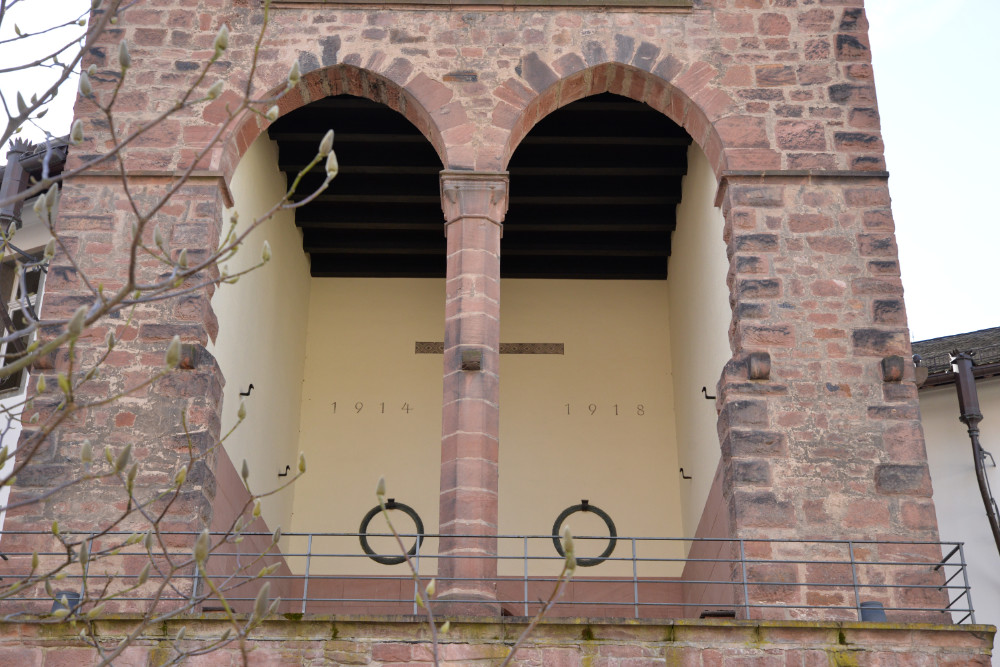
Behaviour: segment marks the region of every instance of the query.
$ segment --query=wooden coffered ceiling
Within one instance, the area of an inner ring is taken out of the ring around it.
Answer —
[[[605,93],[575,102],[547,116],[524,138],[510,162],[510,199],[501,250],[501,274],[508,278],[665,279],[675,216],[690,138],[683,129],[646,105]],[[269,134],[279,144],[279,168],[291,178],[311,159],[323,134],[332,126],[341,172],[325,193],[296,212],[296,223],[302,228],[304,250],[310,254],[313,277],[444,277],[445,247],[438,181],[441,164],[432,146],[402,115],[380,104],[348,95],[317,101],[277,120]],[[305,178],[300,193],[307,194],[322,180],[319,175]]]

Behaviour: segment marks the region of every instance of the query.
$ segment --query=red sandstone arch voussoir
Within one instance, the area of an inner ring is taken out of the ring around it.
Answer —
[[[278,103],[279,117],[310,103],[327,97],[345,94],[353,95],[384,104],[407,118],[432,144],[444,164],[446,164],[446,146],[443,134],[453,123],[443,129],[435,116],[448,105],[453,94],[449,88],[420,74],[411,77],[412,67],[407,60],[397,59],[389,63],[381,73],[346,64],[340,64],[316,69],[302,75],[300,83],[282,96]],[[249,113],[229,134],[229,140],[224,142],[226,154],[222,164],[227,181],[248,147],[271,125],[265,118]],[[265,97],[279,94],[284,86],[278,86],[267,92]]]
[[[520,142],[540,120],[562,106],[591,95],[609,92],[648,104],[684,128],[707,155],[717,176],[736,162],[741,169],[749,162],[769,164],[773,152],[769,144],[761,143],[759,123],[752,118],[732,116],[734,102],[727,92],[711,83],[719,72],[706,62],[683,63],[671,54],[630,64],[608,61],[588,66],[585,61],[586,54],[568,53],[547,64],[534,53],[522,58],[521,78],[510,78],[493,91],[498,100],[492,118],[494,129],[506,133],[506,139],[493,164],[489,164],[489,156],[481,156],[476,167],[498,170],[504,169]]]

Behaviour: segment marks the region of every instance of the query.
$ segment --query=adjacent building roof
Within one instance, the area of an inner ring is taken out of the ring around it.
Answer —
[[[1000,375],[1000,326],[977,331],[914,342],[912,344],[914,359],[918,366],[926,368],[928,372],[928,379],[922,386],[930,386],[949,383],[955,380],[951,365],[951,353],[955,351],[972,352],[974,360],[974,370],[976,377],[984,377],[992,375]]]

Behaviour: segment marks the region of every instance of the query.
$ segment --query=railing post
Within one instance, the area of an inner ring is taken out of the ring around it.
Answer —
[[[853,541],[848,541],[849,554],[850,558],[853,587],[856,610],[858,615],[858,621],[862,620],[860,602],[856,565],[853,548]]]
[[[418,610],[417,599],[419,592],[418,583],[420,570],[419,565],[421,540],[416,538],[415,546],[416,548],[414,556],[414,567],[417,575],[414,579],[413,588],[414,593],[413,598],[413,604],[412,611],[413,615],[418,615]],[[427,599],[426,603],[429,604],[431,600]]]
[[[639,603],[638,588],[637,565],[637,561],[636,538],[631,538],[632,548],[633,583],[634,609],[634,617],[639,619]]]
[[[305,614],[307,609],[308,589],[311,560],[313,535],[311,532],[308,536],[307,547],[306,563],[302,597],[301,613]]]
[[[971,596],[971,589],[968,578],[967,570],[967,566],[964,554],[964,543],[958,543],[960,557],[966,596],[969,608],[969,616],[972,624],[976,624],[974,608],[973,602]]]
[[[745,619],[750,619],[750,608],[745,555],[744,540],[739,538],[740,561],[742,576],[742,582],[744,598],[744,607]]]
[[[524,554],[524,568],[523,566],[524,576],[523,592],[524,596],[523,601],[524,616],[527,617],[529,615],[528,608],[528,597],[529,593],[528,589],[529,585],[528,581],[529,573],[528,542],[529,537],[525,536],[523,538]]]

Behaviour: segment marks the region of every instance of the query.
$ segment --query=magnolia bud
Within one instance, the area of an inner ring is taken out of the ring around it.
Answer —
[[[193,554],[196,561],[199,565],[205,562],[208,555],[210,538],[208,529],[206,527],[199,535],[196,540],[193,550]]]
[[[114,465],[115,472],[121,472],[127,464],[129,460],[131,452],[132,444],[128,442],[115,460]]]
[[[68,323],[67,330],[71,337],[77,337],[82,333],[85,322],[86,316],[88,310],[88,306],[80,306],[76,311]]]
[[[304,452],[300,452],[298,459],[298,472],[304,474],[306,471],[306,460]]]
[[[157,246],[162,248],[164,243],[164,239],[161,231],[158,225],[154,230],[154,242]]]
[[[134,487],[135,479],[137,475],[138,465],[134,463],[129,470],[126,479],[126,488],[130,495]]]
[[[120,66],[123,73],[132,66],[132,60],[128,50],[127,44],[125,40],[121,40],[119,47],[119,54],[118,52]]]
[[[334,131],[331,129],[326,133],[321,141],[319,149],[319,156],[327,156],[332,150],[334,137]]]
[[[262,247],[261,256],[262,262],[266,263],[270,260],[271,256],[271,249],[268,241],[265,240]]]
[[[246,410],[245,402],[241,400],[238,410],[237,415],[238,419],[241,421],[245,418],[247,413]]]
[[[295,86],[300,82],[301,76],[299,62],[296,60],[291,67],[287,77],[289,87]]]
[[[81,119],[76,119],[71,126],[70,140],[73,145],[79,145],[84,139],[83,123]]]
[[[273,106],[269,108],[265,114],[265,116],[269,121],[273,122],[278,118],[279,114],[279,109],[277,105],[273,105]]]
[[[147,562],[139,574],[136,582],[139,587],[145,584],[148,579],[150,573],[151,567],[151,563]]]
[[[263,618],[266,614],[269,600],[270,582],[265,582],[261,587],[256,597],[254,604],[253,615],[259,618]]]
[[[95,76],[97,72],[97,68],[96,64],[91,64],[87,69],[86,71],[90,77]]]
[[[50,260],[54,257],[56,245],[56,241],[54,238],[49,240],[45,247],[44,252],[44,256],[46,260]]]
[[[89,440],[87,440],[82,445],[80,458],[83,463],[90,463],[93,459],[92,446]]]
[[[211,100],[218,98],[221,93],[223,89],[223,81],[219,80],[214,84],[210,87],[206,93],[206,97]]]
[[[380,500],[385,497],[386,493],[386,484],[384,476],[380,477],[377,483],[375,492],[377,496]]]
[[[59,185],[54,185],[45,193],[45,205],[48,210],[51,211],[54,209],[56,202],[59,190]]]
[[[175,476],[174,481],[175,486],[181,486],[186,479],[187,467],[185,466],[180,469]]]
[[[229,30],[227,25],[223,24],[220,28],[215,38],[213,46],[216,57],[217,57],[228,48],[229,42]]]
[[[46,389],[46,383],[44,375],[39,375],[37,386],[37,393],[40,394],[44,393]]]
[[[325,168],[328,180],[335,178],[339,172],[339,164],[335,152],[331,151],[326,160]]]
[[[90,97],[93,91],[91,83],[87,72],[81,72],[79,83],[79,93],[85,97]]]
[[[165,356],[165,364],[168,369],[173,369],[179,366],[181,354],[181,344],[179,336],[175,335],[168,346]]]
[[[245,483],[248,479],[250,472],[248,462],[244,458],[242,462],[241,472],[241,476]]]
[[[177,264],[182,269],[187,269],[188,267],[187,248],[182,249],[178,257]]]

